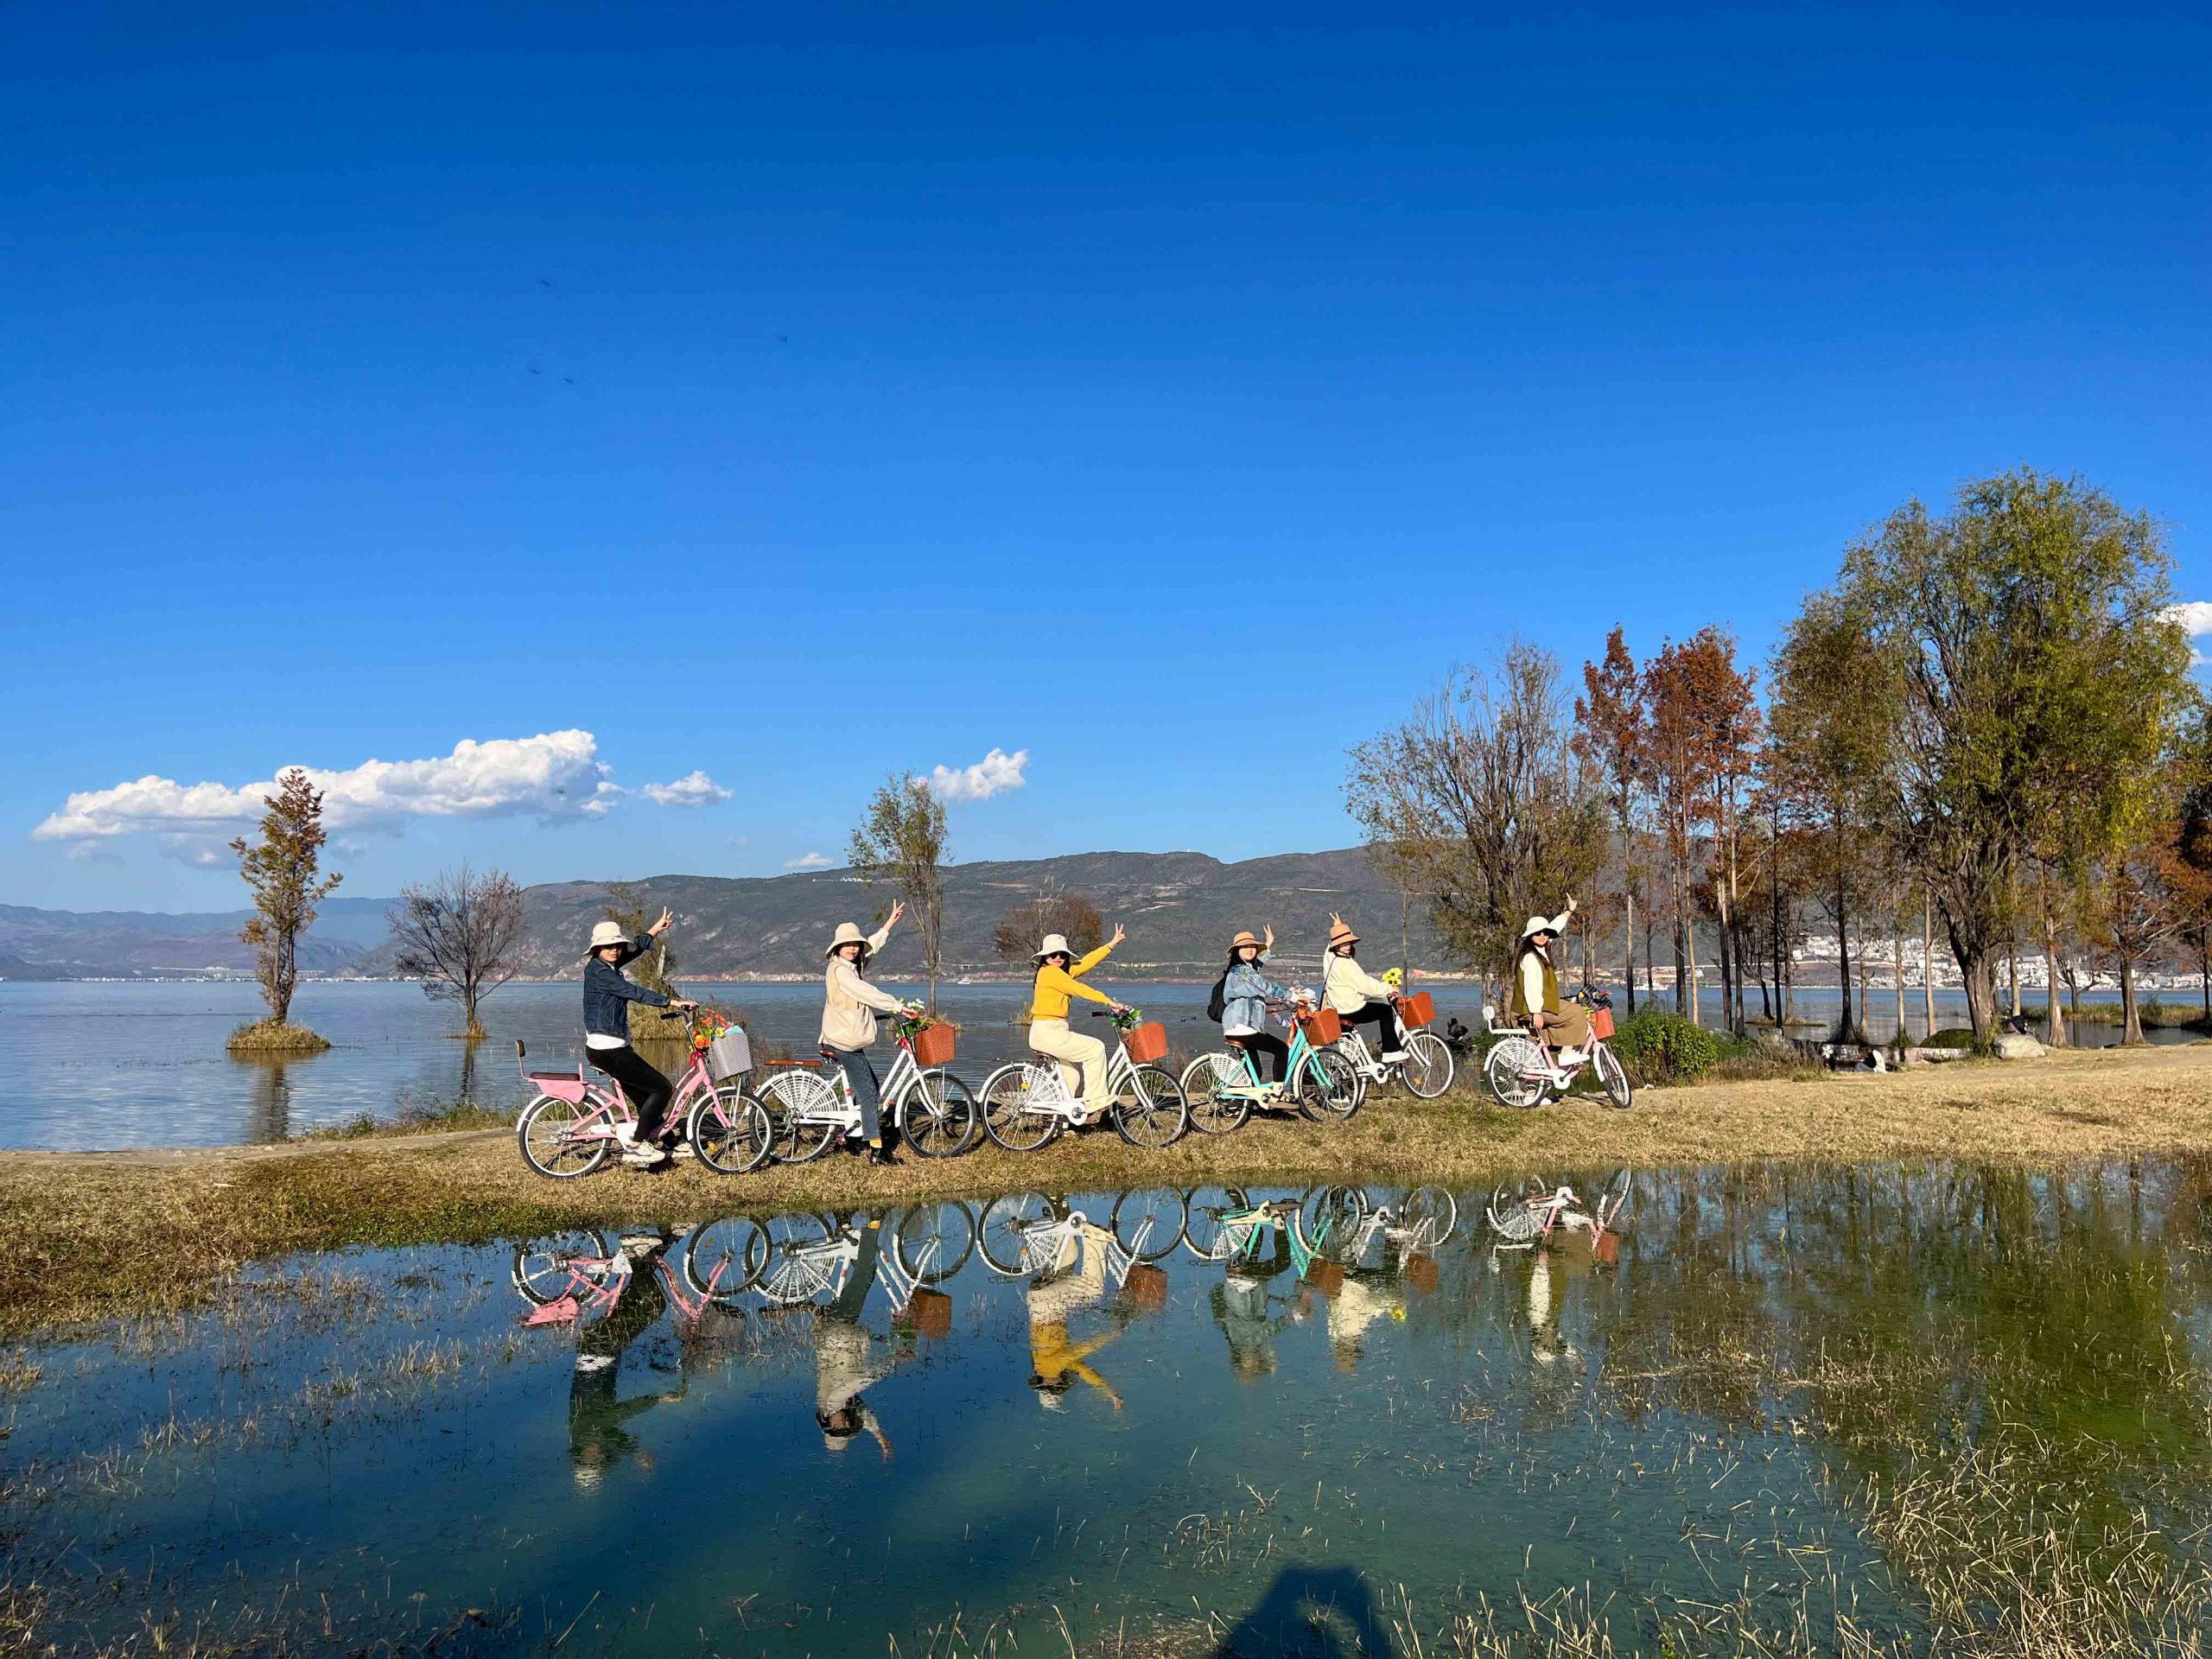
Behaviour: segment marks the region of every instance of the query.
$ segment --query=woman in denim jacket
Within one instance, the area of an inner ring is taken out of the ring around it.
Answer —
[[[1264,953],[1272,949],[1274,935],[1269,927],[1264,943],[1247,930],[1236,934],[1229,950],[1230,964],[1223,982],[1222,1032],[1255,1056],[1255,1066],[1262,1082],[1281,1084],[1286,1077],[1289,1046],[1267,1029],[1267,1003],[1289,1001],[1294,993],[1268,979],[1262,969]]]

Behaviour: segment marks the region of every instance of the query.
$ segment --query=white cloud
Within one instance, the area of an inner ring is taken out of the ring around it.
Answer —
[[[929,780],[931,790],[944,801],[981,800],[1003,791],[1021,788],[1025,783],[1024,772],[1030,756],[1026,747],[1010,756],[995,747],[981,761],[957,770],[940,765],[933,769]]]
[[[234,858],[226,843],[208,841],[194,836],[165,834],[162,838],[163,855],[192,868],[208,869],[221,868],[232,862]]]
[[[2180,625],[2192,639],[2212,634],[2212,601],[2191,601],[2178,603],[2168,608],[2167,615]],[[2191,648],[2191,666],[2202,666],[2212,661],[2205,653]]]
[[[732,791],[715,783],[702,770],[695,769],[691,773],[666,784],[646,784],[640,792],[657,804],[677,807],[698,807],[719,804],[730,798]]]
[[[96,842],[87,841],[70,843],[65,849],[65,856],[72,861],[86,863],[119,863],[123,861],[118,855]]]
[[[372,760],[342,772],[305,767],[312,784],[325,793],[324,820],[330,830],[397,830],[409,817],[481,817],[531,814],[550,821],[602,813],[622,791],[609,780],[610,769],[598,760],[593,733],[570,730],[521,739],[462,740],[448,756],[396,762]],[[71,793],[63,809],[48,817],[33,830],[34,838],[86,842],[150,831],[185,836],[226,836],[257,818],[276,786],[273,779],[232,786],[212,781],[188,785],[152,774],[106,789]]]
[[[810,851],[801,857],[786,862],[784,868],[787,871],[796,872],[817,870],[833,868],[833,861],[818,851]]]

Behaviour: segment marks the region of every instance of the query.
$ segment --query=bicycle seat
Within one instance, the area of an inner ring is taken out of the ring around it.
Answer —
[[[768,1067],[795,1067],[813,1068],[821,1066],[824,1062],[818,1058],[785,1058],[766,1059],[762,1063]]]
[[[1234,1049],[1242,1050],[1246,1047],[1246,1039],[1225,1035],[1223,1039],[1225,1046]]]
[[[545,1095],[571,1103],[582,1103],[586,1095],[587,1083],[580,1070],[569,1071],[533,1071],[526,1074],[528,1081]]]

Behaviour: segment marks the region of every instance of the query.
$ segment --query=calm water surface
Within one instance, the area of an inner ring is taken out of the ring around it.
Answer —
[[[518,1110],[528,1096],[514,1076],[512,1042],[526,1039],[534,1065],[570,1063],[581,1051],[581,992],[575,983],[510,984],[484,1005],[489,1039],[472,1046],[453,1039],[454,1013],[408,983],[311,982],[296,999],[294,1014],[334,1042],[331,1052],[289,1060],[232,1058],[222,1046],[229,1033],[262,1012],[255,990],[246,983],[0,982],[0,1037],[17,1071],[14,1098],[0,1122],[0,1147],[75,1149],[264,1142],[368,1116],[387,1122],[411,1106],[440,1108],[460,1097]],[[1026,1004],[1026,986],[943,987],[940,1008],[964,1027],[956,1071],[973,1083],[1022,1048],[1013,1015]],[[819,1027],[820,988],[810,983],[696,985],[702,998],[744,1014],[765,1040],[810,1053]],[[1178,1054],[1212,1046],[1216,1030],[1205,1020],[1205,985],[1148,984],[1113,988],[1166,1024]],[[1445,983],[1433,988],[1440,1023],[1455,1014],[1478,1027],[1481,996],[1475,989]],[[1963,1022],[1963,1005],[1939,999],[1939,1021]],[[2111,1027],[2086,1027],[2082,1039],[2095,1045],[2117,1036]],[[1889,1032],[1878,995],[1868,1021],[1878,1038]],[[1807,995],[1799,1006],[1815,1015],[1834,1004]],[[2153,1032],[2154,1040],[2193,1040],[2194,1032]]]
[[[1760,1626],[1832,1629],[1835,1609],[1891,1634],[1921,1629],[1913,1587],[1893,1580],[1859,1494],[1866,1483],[1986,1458],[1992,1510],[2063,1488],[2101,1515],[2144,1510],[2168,1549],[2195,1551],[2211,1463],[2205,1167],[2142,1162],[2044,1177],[1968,1169],[1641,1173],[1617,1243],[1497,1251],[1478,1195],[1459,1193],[1447,1236],[1319,1232],[1321,1215],[1404,1203],[1393,1191],[1093,1194],[808,1218],[671,1217],[631,1230],[638,1271],[612,1273],[617,1234],[294,1260],[265,1274],[270,1290],[208,1313],[7,1354],[0,1510],[18,1577],[46,1586],[49,1640],[109,1641],[181,1609],[180,1630],[334,1654],[389,1640],[467,1651],[752,1654],[1440,1652],[1452,1615],[1593,1587],[1623,1652],[1656,1643],[1661,1618],[1725,1604]],[[1099,1229],[1065,1251],[1006,1224],[1078,1211]],[[1230,1217],[1266,1197],[1301,1206],[1304,1224],[1242,1233]],[[1115,1236],[1159,1259],[1132,1273]]]

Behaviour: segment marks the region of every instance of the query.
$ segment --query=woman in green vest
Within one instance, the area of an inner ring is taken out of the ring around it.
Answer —
[[[1529,917],[1516,947],[1511,971],[1511,1012],[1525,1020],[1541,1042],[1564,1047],[1557,1060],[1563,1065],[1579,1064],[1590,1038],[1587,1014],[1580,1005],[1562,1001],[1557,970],[1548,952],[1576,910],[1576,900],[1570,895],[1565,911],[1556,918]]]

